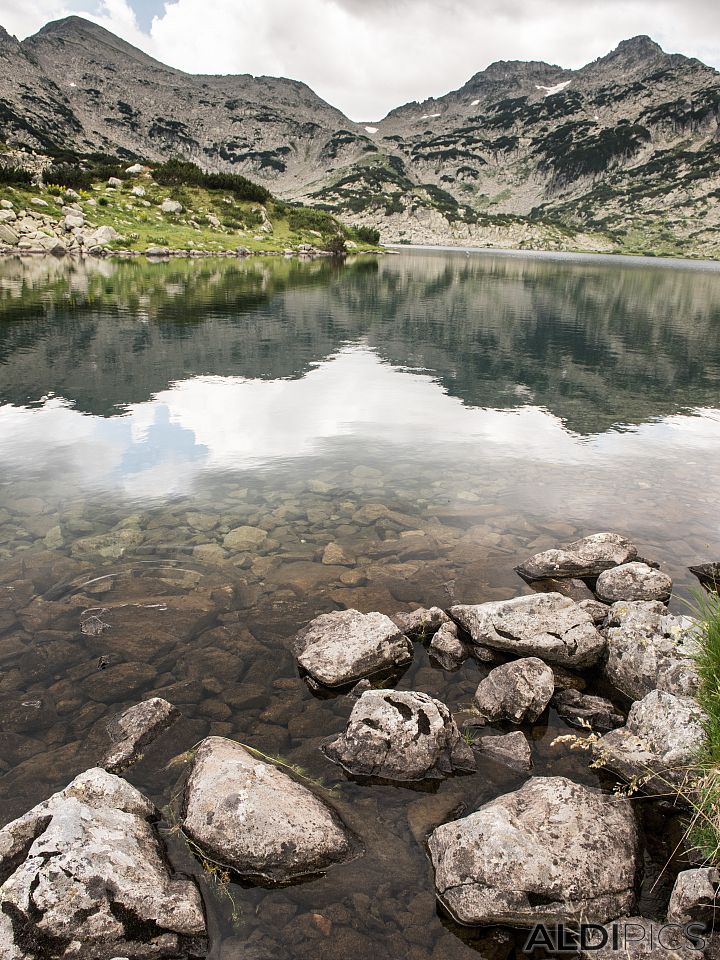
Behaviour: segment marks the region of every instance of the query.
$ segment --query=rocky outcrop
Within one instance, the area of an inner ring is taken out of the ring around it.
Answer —
[[[625,726],[605,734],[592,748],[598,762],[624,780],[636,782],[647,793],[663,793],[687,779],[705,742],[702,710],[694,700],[655,690],[632,705]]]
[[[534,723],[545,710],[554,693],[554,677],[551,668],[537,658],[529,657],[501,665],[491,670],[487,677],[480,682],[475,694],[475,703],[483,718],[491,722],[508,721],[515,723]]]
[[[606,532],[589,536],[573,542],[563,548],[546,550],[531,557],[516,568],[516,572],[524,579],[530,582],[551,578],[558,579],[595,578],[610,568],[635,560],[638,555],[637,547],[630,541],[618,534]]]
[[[610,611],[607,631],[608,657],[604,669],[605,675],[612,685],[632,700],[639,700],[657,688],[679,696],[693,695],[698,689],[698,678],[693,657],[697,651],[698,625],[692,618],[670,615],[663,603],[636,601],[627,603],[622,602],[614,604]]]
[[[324,614],[311,621],[296,637],[294,649],[299,667],[318,683],[331,688],[343,686],[385,671],[391,671],[406,666],[413,658],[412,643],[387,616],[379,613],[364,614],[352,609]]]
[[[321,872],[332,864],[347,860],[354,852],[353,838],[333,810],[315,794],[272,764],[259,759],[239,743],[218,737],[210,737],[203,741],[196,753],[184,793],[183,830],[203,852],[244,878],[277,882],[285,882]]]
[[[472,751],[462,738],[449,710],[444,704],[422,692],[371,690],[363,693],[353,709],[345,732],[324,748],[325,755],[355,776],[379,778],[392,781],[417,781],[442,778],[458,771],[474,771],[476,766]]]
[[[638,830],[630,802],[600,793],[561,777],[533,778],[518,789],[486,804],[470,816],[438,827],[428,841],[434,870],[437,897],[459,923],[469,925],[505,924],[523,928],[539,922],[554,923],[590,918],[600,923],[633,910],[639,858]]]
[[[625,723],[625,717],[610,701],[602,697],[585,694],[573,689],[565,689],[555,694],[552,702],[559,715],[570,725],[580,728],[590,728],[595,731],[603,733],[621,726]]]
[[[143,749],[179,718],[180,713],[174,706],[162,698],[154,697],[127,709],[109,723],[107,729],[112,744],[100,765],[113,773],[119,773],[138,759]]]
[[[556,593],[517,597],[511,600],[474,605],[458,605],[451,608],[450,614],[470,636],[473,643],[519,656],[536,656],[548,663],[576,669],[594,666],[605,651],[605,640],[597,630],[591,616],[570,599]]]
[[[64,789],[0,831],[0,956],[9,960],[95,960],[119,956],[157,958],[181,955],[189,958],[205,956],[206,932],[202,901],[194,882],[171,875],[151,819],[157,814],[149,800],[127,782],[99,768],[79,775]]]
[[[616,567],[603,573],[598,577],[595,590],[599,599],[607,603],[614,603],[618,601],[660,601],[666,604],[672,593],[672,578],[642,562],[631,562]]]

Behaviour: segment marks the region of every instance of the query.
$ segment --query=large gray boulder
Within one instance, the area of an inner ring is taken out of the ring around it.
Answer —
[[[500,665],[492,670],[480,683],[475,694],[475,703],[483,718],[491,722],[508,721],[518,724],[523,723],[534,723],[545,710],[554,693],[554,676],[551,668],[536,657],[528,657]]]
[[[691,618],[670,615],[662,602],[616,602],[610,610],[607,632],[608,656],[604,669],[605,676],[614,687],[633,700],[639,700],[656,688],[680,696],[689,696],[697,692],[699,682],[693,658],[698,650],[699,629],[696,621]]]
[[[667,793],[670,786],[676,786],[687,779],[690,768],[695,764],[705,742],[704,713],[693,698],[675,696],[665,692],[655,690],[632,705],[625,726],[609,732],[593,745],[593,752],[597,760],[606,768],[628,782],[633,780],[646,794]]]
[[[614,533],[605,532],[589,536],[573,542],[560,549],[551,549],[534,555],[516,569],[519,575],[527,581],[532,581],[553,578],[593,578],[610,568],[636,559],[638,555],[637,547],[624,537]]]
[[[432,638],[428,650],[430,657],[444,669],[450,671],[456,670],[470,655],[470,651],[464,642],[459,638],[457,625],[449,621],[442,625]]]
[[[79,775],[63,790],[0,830],[0,956],[5,960],[107,960],[118,955],[136,958],[196,957],[205,955],[206,931],[202,901],[195,883],[171,874],[154,827],[148,821],[157,814],[151,802],[127,782],[97,767]]]
[[[261,760],[238,743],[219,737],[210,737],[203,741],[197,751],[184,793],[183,829],[202,851],[243,877],[283,882],[318,873],[330,865],[348,859],[354,852],[353,839],[333,810],[311,791],[272,764]]]
[[[672,594],[673,580],[666,574],[642,562],[630,562],[614,568],[603,573],[598,577],[595,588],[598,599],[609,604],[621,601],[656,601],[667,602]]]
[[[153,697],[125,710],[108,724],[107,729],[111,744],[100,766],[115,773],[119,773],[140,758],[143,749],[179,718],[180,713],[172,704],[160,697]]]
[[[321,684],[328,687],[339,687],[373,675],[407,665],[413,658],[412,643],[387,616],[375,612],[366,614],[350,609],[320,615],[309,623],[296,637],[294,648],[299,667]]]
[[[459,923],[467,925],[505,925],[523,927],[591,918],[598,924],[632,910],[635,904],[635,882],[640,861],[638,831],[631,803],[559,777],[529,779],[520,789],[489,802],[468,817],[438,826],[428,841],[434,870],[437,897]]]
[[[400,612],[393,616],[393,620],[403,634],[414,640],[422,640],[431,636],[445,624],[450,622],[450,619],[442,609],[437,607],[418,608],[410,612]]]
[[[474,744],[482,759],[486,758],[520,772],[529,772],[533,766],[532,753],[530,745],[523,731],[515,731],[504,735],[494,736],[484,736]]]
[[[468,633],[475,644],[521,656],[536,656],[549,663],[576,669],[594,666],[604,653],[606,641],[596,628],[591,616],[570,599],[554,593],[518,597],[510,600],[473,605],[458,605],[451,608],[450,614]]]
[[[473,752],[463,739],[449,710],[444,704],[424,693],[408,691],[371,690],[362,694],[353,709],[345,732],[324,748],[325,754],[355,776],[373,777],[394,781],[417,781],[442,778],[456,771],[474,771],[476,767]]]

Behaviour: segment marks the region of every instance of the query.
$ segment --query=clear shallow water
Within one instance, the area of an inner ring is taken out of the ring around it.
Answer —
[[[717,486],[720,469],[720,272],[712,267],[597,260],[426,252],[337,264],[282,261],[69,264],[46,260],[0,261],[0,823],[13,818],[97,760],[104,723],[120,709],[156,691],[179,705],[185,717],[127,776],[163,806],[178,786],[183,765],[166,763],[210,732],[230,736],[297,765],[318,780],[367,846],[364,857],[314,882],[278,891],[216,885],[203,876],[215,957],[301,958],[315,956],[442,958],[509,955],[513,942],[500,932],[465,933],[437,913],[422,839],[428,828],[521,782],[487,763],[476,777],[445,781],[435,793],[349,783],[319,752],[319,743],[342,728],[352,705],[344,698],[316,700],[297,677],[289,646],[297,627],[322,611],[348,606],[390,613],[416,605],[501,599],[524,591],[512,567],[530,553],[599,529],[616,529],[633,537],[677,578],[679,610],[690,584],[686,564],[720,556]],[[462,717],[483,672],[474,663],[451,675],[434,668],[421,647],[399,685],[436,694]],[[551,771],[594,782],[582,755],[550,743],[566,726],[553,713],[530,733],[538,773]],[[255,550],[225,549],[225,533],[244,524],[266,533]],[[651,850],[643,898],[649,912],[660,908],[672,870],[656,884]],[[336,541],[357,561],[353,568],[321,564],[323,549]],[[175,865],[202,875],[175,833],[166,835]],[[90,609],[107,625],[97,636],[82,631]],[[648,831],[671,844],[677,838],[672,821]]]

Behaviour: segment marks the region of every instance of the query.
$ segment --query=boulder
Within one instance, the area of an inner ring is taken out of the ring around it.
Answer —
[[[97,228],[90,234],[86,238],[86,244],[91,245],[103,246],[113,241],[121,239],[121,236],[112,226],[104,225]]]
[[[533,765],[531,747],[524,733],[520,731],[515,731],[501,736],[484,736],[475,743],[475,749],[479,751],[482,759],[486,757],[495,762],[521,772],[531,771]]]
[[[136,761],[140,756],[143,749],[179,718],[179,711],[167,701],[159,697],[154,697],[128,708],[111,721],[106,728],[112,744],[100,765],[106,769],[118,773]]]
[[[410,612],[398,612],[392,619],[403,633],[413,640],[424,639],[433,635],[443,624],[451,622],[446,613],[441,609],[435,606],[430,608],[419,608]]]
[[[614,533],[605,532],[589,536],[571,543],[564,548],[548,550],[535,555],[516,568],[516,572],[527,582],[549,578],[595,578],[604,571],[616,566],[636,559],[638,555],[637,547],[624,537]]]
[[[458,922],[467,925],[503,925],[525,927],[591,918],[599,924],[632,910],[635,904],[635,881],[640,862],[638,829],[630,801],[603,794],[562,777],[532,778],[518,790],[491,801],[466,818],[441,825],[429,838],[429,850],[435,873],[436,896]]]
[[[63,223],[65,231],[72,232],[73,230],[82,228],[85,224],[85,220],[82,214],[78,213],[69,213],[64,218]]]
[[[160,206],[160,209],[163,213],[176,215],[183,212],[183,207],[181,203],[166,197],[162,202]]]
[[[449,621],[444,623],[434,635],[429,646],[429,656],[445,670],[451,671],[456,669],[470,656],[470,652],[464,642],[458,638],[458,627],[453,623]]]
[[[458,605],[451,608],[450,614],[469,634],[473,643],[519,656],[537,656],[549,663],[576,669],[593,666],[598,662],[605,650],[606,641],[596,628],[591,616],[572,600],[555,593],[516,597],[510,600],[473,605]]]
[[[231,530],[225,535],[223,543],[225,548],[234,551],[251,551],[257,549],[268,537],[267,531],[261,528],[247,525],[242,525]]]
[[[655,601],[668,602],[672,593],[672,579],[666,574],[642,562],[631,562],[616,567],[603,573],[598,577],[595,588],[598,598],[602,601],[609,603],[620,601]]]
[[[300,668],[316,681],[328,687],[340,687],[381,672],[406,666],[413,658],[412,643],[387,616],[375,612],[366,614],[350,609],[321,615],[310,622],[295,638],[294,651]]]
[[[341,566],[354,567],[356,563],[355,557],[351,556],[340,544],[332,542],[326,545],[323,553],[321,562],[325,565],[337,565]]]
[[[699,682],[694,659],[698,649],[699,629],[696,621],[688,617],[679,617],[668,614],[666,607],[660,602],[635,601],[615,603],[610,610],[607,632],[608,657],[603,672],[613,686],[632,700],[639,700],[656,688],[680,696],[691,696],[697,692]]]
[[[483,717],[490,722],[507,721],[515,723],[534,723],[545,710],[554,693],[554,679],[552,669],[537,658],[529,657],[503,664],[491,670],[487,677],[480,682],[475,694],[475,703]]]
[[[625,717],[610,701],[604,698],[585,694],[573,689],[565,689],[555,694],[552,703],[558,713],[567,723],[578,728],[591,729],[603,733],[624,725]]]
[[[122,187],[122,180],[117,177],[112,176],[108,178],[107,185],[111,187],[116,188]]]
[[[682,783],[705,743],[704,714],[698,704],[691,698],[675,696],[657,689],[632,705],[625,726],[607,733],[593,745],[593,753],[600,764],[628,782],[636,780],[646,794],[667,793],[670,786]]]
[[[0,223],[6,223],[14,221],[17,219],[17,215],[12,208],[4,208],[0,210]]]
[[[157,258],[168,257],[170,253],[169,247],[149,246],[145,251],[145,256],[152,259]]]
[[[325,754],[354,776],[370,777],[393,781],[418,781],[443,778],[457,771],[475,771],[474,753],[463,739],[448,708],[444,704],[424,693],[408,691],[371,690],[362,694],[354,706],[345,732],[324,747]]]
[[[720,871],[714,867],[707,867],[687,870],[679,873],[674,884],[667,912],[668,922],[681,924],[698,923],[704,924],[709,931],[720,927],[720,903],[718,903],[718,892],[720,888]]]
[[[131,194],[136,197],[143,197],[146,195],[146,191],[144,187],[140,185],[136,185],[131,188]]]
[[[137,175],[142,174],[148,171],[148,168],[142,164],[136,163],[126,168],[125,172],[131,175]]]
[[[151,819],[157,814],[149,800],[125,781],[101,769],[91,769],[77,777],[64,789],[0,831],[0,956],[13,960],[48,957],[58,960],[92,960],[122,956],[142,958],[195,957],[205,956],[206,932],[202,899],[193,881],[172,875]]]
[[[18,233],[6,224],[0,222],[0,243],[10,246],[16,246],[19,241],[19,237]]]
[[[197,751],[185,789],[184,802],[183,830],[203,852],[245,878],[284,882],[320,872],[333,863],[347,860],[354,852],[353,839],[334,811],[312,792],[275,766],[258,758],[240,744],[220,737],[210,737],[203,741]]]

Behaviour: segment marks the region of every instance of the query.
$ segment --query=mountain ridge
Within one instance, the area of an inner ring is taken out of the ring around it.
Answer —
[[[112,153],[123,159],[161,161],[177,154],[215,172],[237,172],[263,183],[281,197],[321,206],[352,222],[379,227],[384,239],[397,242],[440,242],[719,255],[720,199],[720,73],[696,59],[666,52],[647,35],[630,38],[605,55],[574,71],[540,61],[496,61],[441,97],[400,105],[377,122],[355,123],[300,81],[243,74],[195,75],[164,65],[103,28],[78,16],[46,24],[38,33],[20,42],[0,31],[0,140],[38,150]]]

